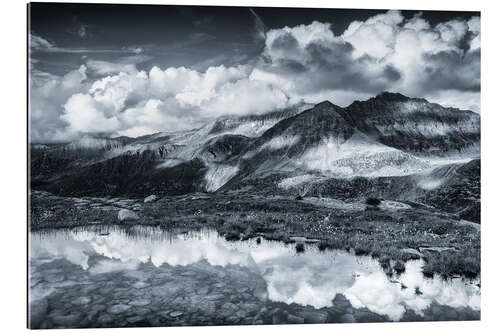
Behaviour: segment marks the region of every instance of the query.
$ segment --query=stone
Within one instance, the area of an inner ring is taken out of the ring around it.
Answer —
[[[108,314],[101,314],[97,320],[97,323],[101,325],[105,325],[110,323],[113,322],[114,318]]]
[[[127,317],[126,319],[130,324],[134,324],[144,319],[142,316],[140,316],[136,315],[136,316]]]
[[[206,314],[213,314],[216,310],[216,306],[215,302],[212,302],[207,300],[203,300],[199,302],[198,301],[197,306],[198,310]]]
[[[419,248],[420,252],[438,252],[449,251],[456,252],[457,250],[453,247],[448,247],[444,246],[440,247],[437,246],[433,247],[421,247]]]
[[[320,241],[319,239],[315,239],[303,237],[297,236],[291,236],[293,237],[289,237],[289,238],[291,242],[300,243],[319,243]]]
[[[247,312],[243,310],[239,310],[235,313],[235,317],[236,316],[240,318],[245,318],[247,314]]]
[[[225,295],[223,294],[218,293],[216,294],[210,294],[205,296],[205,299],[207,300],[214,301],[212,300],[217,300],[225,298]]]
[[[452,307],[448,308],[444,311],[444,315],[443,316],[445,320],[457,320],[458,318],[458,314]]]
[[[77,298],[72,301],[71,300],[71,304],[76,305],[85,305],[91,302],[91,298],[87,296],[82,296]]]
[[[345,314],[340,317],[340,322],[343,323],[355,323],[356,321],[353,315],[351,314]]]
[[[267,288],[265,285],[259,285],[254,289],[253,294],[253,296],[257,298],[261,301],[266,301],[267,297],[268,297]]]
[[[46,299],[42,299],[35,301],[31,302],[29,309],[30,328],[38,328],[42,325],[41,324],[45,319],[47,312],[48,307],[48,303]]]
[[[144,306],[148,305],[152,302],[148,299],[137,299],[130,302],[129,305],[141,307]]]
[[[255,303],[242,303],[239,307],[248,313],[256,313],[259,309],[259,305]]]
[[[183,315],[183,313],[179,311],[173,311],[169,313],[169,316],[173,318],[175,318],[179,317]]]
[[[106,211],[111,211],[119,209],[113,206],[102,206],[98,208],[101,210]]]
[[[388,319],[384,317],[372,312],[367,309],[362,309],[354,313],[355,321],[358,322],[366,323],[371,322],[379,322],[388,321]]]
[[[236,312],[240,308],[234,304],[229,302],[224,304],[223,304],[220,310],[223,311],[224,316],[227,316],[232,314]]]
[[[144,307],[142,308],[138,308],[134,309],[134,312],[135,314],[140,316],[144,316],[148,315],[151,311],[149,308]]]
[[[149,286],[150,285],[142,281],[138,281],[136,282],[131,286],[137,289],[142,289]]]
[[[131,306],[130,305],[122,304],[118,304],[114,305],[109,308],[108,308],[107,312],[113,314],[119,314],[124,312],[131,308]]]
[[[399,250],[403,253],[405,253],[414,256],[418,258],[423,257],[422,252],[421,254],[418,250],[411,248],[407,248]]]
[[[118,220],[122,222],[122,221],[133,220],[138,220],[139,218],[138,214],[131,210],[127,209],[120,209],[118,213]]]
[[[224,319],[229,323],[234,324],[238,323],[241,319],[236,316],[231,316]]]
[[[296,314],[304,318],[304,322],[308,324],[314,324],[325,323],[327,322],[328,314],[326,311],[318,310],[305,310],[300,312]]]
[[[277,313],[272,316],[272,324],[274,325],[278,324],[282,324],[283,322],[283,316],[282,316],[278,313]]]
[[[55,325],[60,326],[66,328],[74,328],[78,327],[78,323],[81,319],[81,315],[79,314],[67,314],[63,315],[59,315],[53,316],[51,318]]]
[[[45,276],[45,280],[50,283],[55,283],[62,282],[64,279],[64,275],[60,274],[52,274]]]
[[[287,319],[286,319],[288,323],[293,324],[304,324],[304,318],[290,314],[288,314]]]
[[[157,196],[153,194],[154,195],[151,195],[147,197],[144,199],[144,203],[153,202],[159,199],[158,198]]]

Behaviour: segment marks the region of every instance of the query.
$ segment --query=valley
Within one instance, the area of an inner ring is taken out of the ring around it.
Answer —
[[[136,138],[120,137],[84,137],[75,142],[31,145],[31,230],[63,228],[95,224],[150,225],[181,232],[211,227],[227,239],[237,240],[258,237],[289,242],[296,237],[316,238],[320,248],[344,249],[373,256],[389,269],[397,263],[416,258],[425,258],[424,273],[446,276],[463,275],[474,277],[480,275],[480,205],[479,114],[447,108],[416,98],[384,92],[366,101],[356,101],[344,109],[326,101],[314,106],[302,104],[292,108],[263,115],[220,118],[200,128],[182,132],[160,133]],[[118,221],[117,214],[120,209],[132,210],[138,217],[127,221]],[[153,194],[158,200],[144,204],[143,199]]]

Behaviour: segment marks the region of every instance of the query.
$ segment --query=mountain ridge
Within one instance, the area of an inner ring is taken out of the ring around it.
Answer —
[[[87,138],[78,142],[38,148],[33,144],[31,178],[47,190],[63,194],[94,193],[98,194],[119,193],[142,195],[149,193],[172,194],[187,191],[211,191],[237,189],[249,179],[279,173],[305,175],[318,172],[328,177],[374,177],[418,173],[433,167],[428,158],[442,159],[449,155],[477,156],[479,148],[479,115],[441,106],[419,98],[411,98],[398,93],[383,92],[365,101],[356,101],[346,107],[340,107],[326,100],[304,110],[305,103],[293,108],[262,115],[221,117],[199,128],[186,131],[156,133],[135,138]],[[94,181],[83,180],[88,176],[98,178]],[[137,169],[139,172],[124,172],[128,168]],[[123,177],[116,177],[112,173],[123,173]]]

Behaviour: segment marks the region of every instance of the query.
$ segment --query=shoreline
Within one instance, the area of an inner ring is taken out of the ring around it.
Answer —
[[[330,198],[314,198],[266,197],[244,192],[215,194],[195,193],[179,196],[162,198],[156,201],[145,203],[141,200],[124,198],[68,197],[59,197],[47,192],[31,191],[31,214],[29,230],[33,231],[101,225],[131,226],[135,225],[156,226],[179,233],[211,228],[227,239],[236,241],[259,237],[289,243],[296,243],[299,251],[300,244],[313,239],[320,250],[331,249],[342,249],[353,252],[357,255],[370,255],[379,261],[387,275],[400,272],[406,261],[423,258],[425,262],[423,270],[425,276],[430,277],[436,274],[446,279],[458,276],[473,278],[480,276],[480,237],[479,226],[451,215],[408,202],[387,201],[377,207],[358,202],[346,202]],[[116,216],[121,209],[127,209],[137,214],[138,218],[120,222]]]

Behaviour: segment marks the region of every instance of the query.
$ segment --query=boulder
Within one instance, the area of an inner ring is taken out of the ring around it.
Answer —
[[[340,322],[343,323],[355,323],[356,321],[356,320],[352,314],[345,314],[340,317]]]
[[[118,304],[114,305],[107,309],[107,312],[111,314],[120,314],[130,309],[132,307],[129,305],[119,303],[121,304]]]
[[[291,324],[304,324],[304,318],[290,314],[288,314],[287,318],[287,322]]]
[[[122,221],[131,220],[138,220],[139,218],[138,214],[131,210],[127,209],[120,209],[118,213],[118,220],[122,222]]]
[[[144,203],[153,202],[159,199],[158,198],[157,196],[153,194],[154,195],[151,195],[147,197],[144,199]]]
[[[40,328],[41,324],[46,318],[48,307],[48,303],[46,299],[39,299],[41,300],[34,301],[30,303],[29,315],[30,321],[30,327],[31,329],[35,329]]]
[[[328,314],[326,311],[318,310],[305,310],[297,313],[297,315],[303,318],[304,318],[304,322],[307,324],[316,324],[325,323],[327,322]]]
[[[183,313],[179,311],[172,311],[174,312],[170,312],[169,315],[170,317],[175,318],[179,317],[183,315]]]

